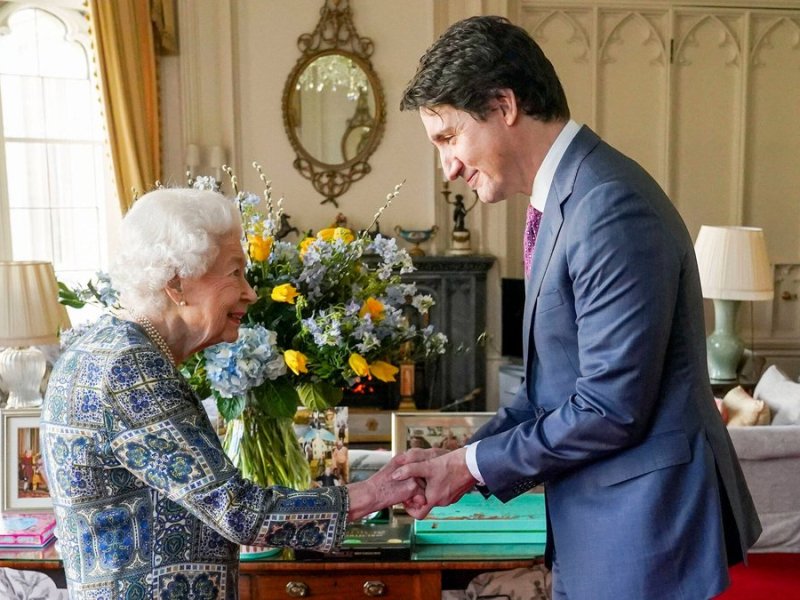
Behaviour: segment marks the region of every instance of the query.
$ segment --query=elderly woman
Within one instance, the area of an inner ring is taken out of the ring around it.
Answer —
[[[347,522],[421,492],[416,483],[391,481],[392,463],[369,480],[342,487],[326,487],[304,492],[261,487],[243,478],[226,456],[198,399],[176,366],[192,354],[217,343],[236,341],[241,318],[257,297],[246,280],[240,216],[234,204],[219,193],[189,189],[161,189],[140,197],[123,221],[117,264],[111,275],[128,313],[104,316],[62,354],[52,372],[42,414],[42,443],[58,526],[56,531],[72,599],[187,598],[237,598],[238,545],[282,546],[330,551],[341,542]]]

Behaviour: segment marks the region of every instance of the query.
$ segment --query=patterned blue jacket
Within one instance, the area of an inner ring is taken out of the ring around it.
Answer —
[[[327,551],[338,546],[343,536],[348,506],[346,489],[341,487],[298,492],[279,487],[263,488],[244,479],[226,456],[201,404],[185,380],[137,324],[106,315],[61,355],[51,375],[42,411],[42,448],[57,521],[56,533],[72,600],[101,600],[165,598],[237,599],[239,545],[299,547]]]

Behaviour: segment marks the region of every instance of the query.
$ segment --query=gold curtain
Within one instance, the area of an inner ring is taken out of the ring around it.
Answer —
[[[123,215],[133,203],[133,189],[141,193],[151,188],[160,177],[161,159],[156,44],[150,0],[89,0],[91,26],[104,104],[104,108],[119,199]]]

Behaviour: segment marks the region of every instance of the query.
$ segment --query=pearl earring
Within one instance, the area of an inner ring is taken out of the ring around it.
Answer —
[[[185,307],[187,304],[185,300],[181,300],[178,304],[182,307]]]

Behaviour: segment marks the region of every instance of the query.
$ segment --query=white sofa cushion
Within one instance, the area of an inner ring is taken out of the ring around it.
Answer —
[[[773,365],[767,369],[760,379],[754,391],[754,397],[758,400],[763,400],[769,407],[773,414],[772,425],[800,425],[800,384],[791,380],[777,367]]]

